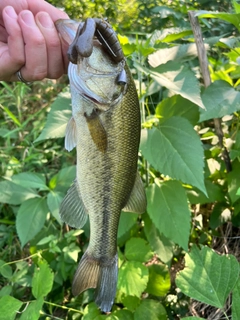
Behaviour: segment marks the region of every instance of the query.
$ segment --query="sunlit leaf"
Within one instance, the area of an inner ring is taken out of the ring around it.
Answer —
[[[147,196],[148,204],[147,209],[150,217],[157,229],[167,237],[187,250],[188,246],[188,241],[190,233],[190,223],[191,213],[188,206],[187,201],[187,197],[185,191],[179,182],[175,181],[167,181],[165,182],[151,185],[147,189]]]
[[[17,232],[21,242],[22,247],[30,240],[34,238],[34,237],[42,228],[45,222],[48,211],[48,207],[46,201],[46,199],[42,198],[33,198],[35,199],[30,199],[23,202],[18,211],[17,216],[16,222]]]
[[[25,308],[21,315],[20,320],[38,320],[40,316],[40,312],[42,308],[44,302],[43,298],[38,298],[37,300],[30,302],[26,310]]]
[[[18,310],[19,310],[23,303],[20,301],[11,296],[2,296],[4,297],[0,298],[0,319],[3,320],[14,320]]]
[[[176,281],[177,285],[184,294],[202,302],[218,308],[223,308],[227,298],[237,281],[239,276],[239,263],[233,255],[221,256],[216,253],[211,249],[207,247],[203,247],[200,251],[195,244],[192,248],[190,253],[185,256],[185,268],[178,274]]]
[[[39,267],[36,267],[34,273],[32,280],[32,292],[35,298],[42,298],[44,297],[51,291],[53,283],[54,275],[49,266],[47,262],[43,261],[39,263]]]
[[[143,291],[146,289],[148,281],[148,269],[142,263],[134,261],[126,261],[120,268],[118,278],[118,288],[119,290],[127,295],[130,295],[140,297]]]
[[[202,10],[196,13],[196,16],[198,16],[201,18],[210,18],[221,19],[228,22],[232,24],[239,30],[240,30],[240,14],[238,13],[234,14],[232,13],[218,12],[214,12]]]
[[[152,254],[150,246],[144,239],[141,238],[132,238],[126,242],[125,249],[125,255],[128,260],[132,260],[142,262],[146,262],[153,256],[153,252]]]
[[[204,157],[202,144],[197,134],[190,123],[185,119],[181,117],[172,117],[159,125],[158,127],[155,127],[150,130],[146,129],[142,130],[140,149],[143,155],[155,169],[163,174],[182,181],[183,182],[195,186],[206,194],[204,182],[203,170],[204,164]]]
[[[148,267],[149,271],[149,281],[146,290],[149,293],[156,296],[165,296],[168,292],[171,286],[171,281],[169,272],[166,266],[165,266],[161,264],[153,264]]]

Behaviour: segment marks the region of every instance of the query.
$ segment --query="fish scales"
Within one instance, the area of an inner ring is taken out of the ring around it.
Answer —
[[[117,233],[121,210],[139,213],[144,213],[146,206],[146,198],[142,182],[137,171],[137,163],[140,134],[140,111],[136,89],[130,72],[124,60],[112,59],[110,53],[105,51],[102,45],[96,38],[89,46],[93,53],[88,57],[77,56],[78,65],[70,63],[68,72],[69,76],[72,100],[72,117],[67,125],[65,141],[66,148],[70,151],[76,146],[77,150],[77,162],[76,179],[61,204],[60,215],[63,221],[76,228],[82,228],[89,216],[90,222],[90,239],[88,248],[81,259],[73,280],[72,293],[77,295],[89,288],[95,288],[95,301],[102,311],[110,312],[116,293],[118,268],[117,245]],[[79,43],[71,36],[76,34],[78,24],[72,21],[65,20],[57,22],[57,27],[60,33],[70,46],[70,40]],[[94,23],[81,24],[83,29],[77,32],[84,38],[89,38],[87,26]],[[76,47],[72,46],[75,57],[76,55]],[[121,82],[117,80],[121,73]],[[111,27],[107,23],[106,30]],[[113,32],[110,38],[114,38]],[[100,36],[104,37],[104,33]]]

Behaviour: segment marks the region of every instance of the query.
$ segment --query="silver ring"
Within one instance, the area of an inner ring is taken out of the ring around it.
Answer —
[[[16,72],[17,77],[19,81],[27,85],[31,85],[32,83],[33,82],[26,81],[23,77],[21,73],[21,70],[20,70]]]

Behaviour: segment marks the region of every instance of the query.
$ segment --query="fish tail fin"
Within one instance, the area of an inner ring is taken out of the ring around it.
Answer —
[[[99,259],[94,258],[86,251],[81,259],[77,270],[75,274],[72,287],[72,292],[74,296],[78,295],[82,292],[89,288],[96,288],[95,295],[95,301],[99,308],[104,312],[109,312],[112,307],[116,293],[117,282],[118,272],[118,257],[116,253],[115,257],[110,261],[102,261]]]

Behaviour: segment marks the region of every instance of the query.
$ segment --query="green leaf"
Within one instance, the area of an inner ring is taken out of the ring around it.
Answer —
[[[205,180],[205,184],[208,196],[205,195],[205,194],[198,190],[194,189],[188,190],[190,189],[186,189],[187,195],[189,200],[191,204],[201,204],[212,203],[216,201],[224,201],[225,197],[225,193],[219,185],[215,184],[211,181],[207,180]]]
[[[155,169],[165,175],[167,175],[174,179],[180,180],[185,183],[195,186],[206,194],[204,182],[203,168],[204,166],[204,156],[202,144],[197,134],[190,123],[186,119],[179,117],[174,117],[169,119],[168,119],[157,128],[153,128],[149,130],[143,128],[142,132],[140,148],[143,155]]]
[[[137,69],[150,76],[158,83],[162,86],[165,87],[176,94],[178,94],[197,105],[201,108],[205,109],[202,101],[200,95],[200,90],[199,83],[193,71],[186,66],[182,64],[177,62],[170,61],[154,69],[148,69],[142,66],[136,62],[134,63]]]
[[[227,256],[220,256],[211,249],[207,247],[203,247],[200,251],[195,244],[190,251],[192,252],[185,256],[185,266],[184,270],[180,272],[176,279],[176,283],[183,293],[192,298],[218,308],[223,308],[227,298],[237,281],[239,276],[239,264],[235,257],[231,255]]]
[[[134,320],[144,320],[148,319],[155,320],[167,320],[167,315],[165,310],[162,304],[158,301],[153,300],[149,299],[144,299],[146,300],[142,300],[142,302],[136,310],[134,314]]]
[[[200,115],[200,122],[214,118],[219,118],[224,116],[229,115],[236,111],[240,110],[240,92],[236,91],[230,84],[222,80],[219,80],[214,82],[203,91],[202,96],[202,100],[205,106],[206,106],[206,110],[201,110]]]
[[[144,232],[146,236],[146,237],[150,244],[153,250],[164,263],[169,264],[173,256],[173,251],[174,243],[172,242],[162,234],[159,233],[159,232],[152,221],[147,214],[143,216],[144,222]]]
[[[137,223],[138,215],[135,213],[125,212],[121,212],[121,213],[118,230],[118,245],[124,244],[129,237],[130,239],[131,234],[131,230],[133,230],[133,227],[137,225]]]
[[[131,262],[126,261],[128,262],[123,263],[119,271],[118,282],[118,288],[119,290],[127,295],[135,296],[140,297],[143,291],[146,289],[148,281],[148,269],[142,263],[134,261],[129,261]]]
[[[149,280],[146,291],[147,292],[153,295],[161,297],[165,296],[168,292],[171,286],[171,282],[170,275],[166,266],[159,264],[155,264],[148,266],[149,272]]]
[[[29,188],[25,188],[12,182],[13,181],[1,181],[0,184],[0,202],[2,203],[6,203],[14,205],[18,205],[31,198],[39,197],[35,190]]]
[[[43,130],[40,135],[34,142],[38,142],[39,141],[48,139],[64,137],[67,123],[71,116],[71,110],[70,106],[71,100],[70,92],[60,93],[59,95],[52,105],[49,113],[47,119],[47,121]]]
[[[196,16],[198,16],[201,18],[212,18],[221,19],[228,22],[232,24],[240,31],[240,14],[227,13],[219,12],[221,13],[216,12],[206,11],[205,10],[201,10],[196,13]]]
[[[144,239],[140,238],[131,238],[130,240],[126,242],[125,251],[125,255],[128,260],[132,260],[141,262],[145,262],[149,260],[153,255],[153,254],[149,245]]]
[[[54,218],[61,224],[62,224],[59,214],[59,211],[60,205],[64,197],[64,194],[60,192],[49,191],[47,198],[47,203],[50,210]]]
[[[238,177],[239,177],[240,173],[240,165],[239,161],[234,161],[232,167],[232,171],[227,175],[228,187],[228,192],[233,205],[238,199],[239,201],[240,195],[238,195],[238,191],[240,187],[240,181]]]
[[[35,198],[27,200],[21,205],[17,214],[16,224],[17,232],[21,242],[22,248],[29,240],[33,239],[36,234],[41,230],[44,225],[48,211],[48,207],[46,201],[46,199],[42,198]]]
[[[20,301],[10,296],[2,296],[4,297],[0,298],[0,320],[14,320],[18,310],[19,310],[23,303]]]
[[[240,13],[240,4],[238,4],[236,0],[232,0],[232,3],[236,13]]]
[[[128,296],[130,295],[126,296],[122,299],[122,302],[126,308],[133,312],[135,311],[135,310],[139,305],[141,300],[138,297],[134,296]]]
[[[149,215],[157,229],[167,237],[173,241],[177,243],[186,250],[188,249],[188,241],[190,233],[190,227],[191,213],[188,207],[187,197],[184,189],[179,182],[175,181],[166,181],[158,184],[154,184],[147,188],[147,196],[148,204],[147,208]]]
[[[40,174],[29,172],[23,172],[13,176],[12,179],[13,182],[26,188],[36,188],[42,190],[48,190],[48,186],[47,188],[46,183],[44,176]]]
[[[182,320],[204,320],[204,318],[194,317],[186,317],[182,318]]]
[[[12,290],[12,286],[10,285],[5,285],[5,286],[1,288],[0,293],[0,298],[4,296],[9,296],[11,294]]]
[[[105,318],[108,320],[134,320],[134,318],[132,312],[128,310],[122,309],[123,310],[119,310],[115,311]]]
[[[239,278],[233,290],[232,297],[232,320],[239,320],[240,318],[240,303],[239,305],[240,297],[240,280]]]
[[[55,189],[55,191],[66,192],[76,178],[76,166],[70,166],[60,170],[55,176],[53,176],[49,183],[49,186],[52,190]]]
[[[10,279],[12,276],[12,269],[5,261],[1,260],[0,261],[0,273],[1,273],[3,277]]]
[[[83,318],[83,320],[94,320],[101,314],[100,311],[95,303],[90,303],[84,308],[83,315],[84,313]]]
[[[32,292],[35,298],[42,298],[44,297],[51,291],[53,283],[54,275],[46,261],[42,261],[39,265],[39,268],[36,267],[34,273],[32,280]]]
[[[158,104],[156,110],[156,114],[160,119],[159,118],[160,123],[165,121],[167,119],[177,116],[185,118],[193,125],[196,125],[198,121],[199,117],[199,112],[198,108],[195,104],[179,95],[175,95],[171,97],[163,100]]]
[[[35,301],[30,302],[26,310],[24,310],[20,318],[20,320],[38,320],[40,316],[40,312],[42,308],[44,302],[43,298],[40,298]]]

